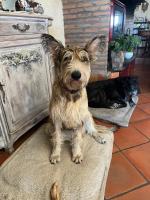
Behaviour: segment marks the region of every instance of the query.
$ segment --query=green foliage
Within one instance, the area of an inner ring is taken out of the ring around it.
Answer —
[[[116,52],[123,51],[129,52],[133,52],[134,49],[139,45],[141,41],[138,36],[128,35],[121,35],[114,40],[110,42],[109,47],[112,50]]]

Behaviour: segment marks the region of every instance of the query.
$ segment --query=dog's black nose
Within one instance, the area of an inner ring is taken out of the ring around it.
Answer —
[[[73,71],[71,75],[72,79],[77,80],[79,80],[81,76],[81,75],[80,71],[74,71],[74,73]]]

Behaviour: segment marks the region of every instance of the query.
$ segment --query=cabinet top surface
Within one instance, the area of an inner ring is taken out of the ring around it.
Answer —
[[[29,18],[33,18],[44,19],[53,20],[51,17],[44,15],[34,13],[34,15],[32,12],[32,14],[25,12],[8,12],[0,11],[0,18],[3,17],[20,17]]]

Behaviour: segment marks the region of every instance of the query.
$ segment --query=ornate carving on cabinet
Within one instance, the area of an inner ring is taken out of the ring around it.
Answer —
[[[13,67],[17,68],[17,66],[21,64],[25,69],[31,69],[31,67],[30,63],[33,62],[41,62],[42,60],[42,55],[38,52],[40,52],[40,49],[36,50],[22,50],[17,52],[13,52],[8,54],[3,54],[5,55],[0,56],[0,63],[3,65],[9,66],[13,66]]]

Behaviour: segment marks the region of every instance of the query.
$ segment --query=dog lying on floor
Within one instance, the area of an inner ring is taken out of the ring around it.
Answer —
[[[135,105],[134,100],[133,102],[132,97],[137,96],[140,92],[140,90],[138,82],[138,78],[135,76],[128,76],[126,77],[122,77],[111,79],[93,82],[88,84],[87,88],[88,102],[89,107],[98,108],[110,108],[110,109],[126,107],[127,105],[127,103],[128,101],[131,107]]]
[[[81,148],[83,136],[86,132],[87,133],[100,143],[105,143],[104,139],[98,135],[96,128],[95,128],[93,119],[88,109],[88,103],[86,89],[91,73],[90,64],[94,59],[97,51],[104,52],[106,40],[105,36],[95,37],[82,48],[76,47],[65,47],[58,41],[53,37],[45,33],[42,37],[43,42],[43,46],[46,52],[52,52],[55,68],[55,78],[52,90],[52,96],[50,104],[50,119],[53,125],[54,130],[51,134],[52,150],[50,160],[51,164],[55,164],[60,161],[61,145],[63,140],[62,129],[71,129],[73,133],[70,137],[71,137],[72,150],[72,161],[77,164],[82,162],[83,157]],[[103,127],[101,132],[107,132],[108,128]]]

